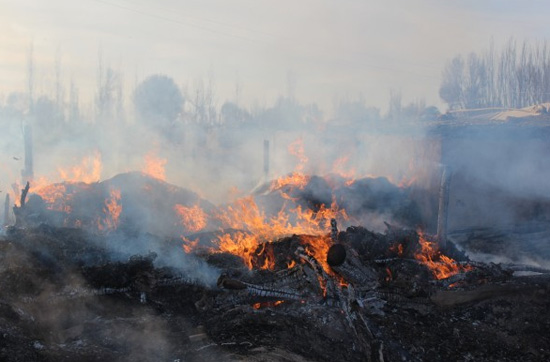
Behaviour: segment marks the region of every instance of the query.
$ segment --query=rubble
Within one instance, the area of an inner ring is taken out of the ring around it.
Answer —
[[[343,231],[328,230],[340,255],[328,270],[308,252],[307,236],[297,234],[262,246],[271,249],[275,257],[273,269],[248,269],[243,260],[224,253],[199,253],[194,256],[219,272],[218,285],[211,285],[181,268],[165,266],[157,261],[164,256],[155,251],[127,257],[115,256],[107,247],[108,235],[95,235],[79,229],[42,225],[34,228],[10,228],[0,242],[0,337],[2,344],[0,359],[4,361],[81,361],[104,360],[137,361],[163,360],[198,361],[335,361],[414,361],[467,360],[484,361],[540,361],[550,359],[550,274],[543,268],[531,269],[535,274],[517,276],[516,272],[524,268],[520,265],[505,265],[471,262],[449,242],[443,252],[469,268],[447,278],[437,280],[432,270],[413,256],[422,248],[422,237],[415,231],[389,227],[384,235],[359,227],[350,227]],[[256,263],[261,266],[265,254],[258,252]]]

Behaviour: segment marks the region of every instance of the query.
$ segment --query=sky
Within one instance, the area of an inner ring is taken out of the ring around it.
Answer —
[[[60,58],[63,84],[66,91],[72,79],[78,88],[82,104],[92,104],[100,52],[104,63],[123,73],[127,98],[138,82],[153,74],[167,74],[183,87],[195,87],[201,80],[213,82],[217,103],[237,99],[236,88],[240,89],[238,102],[246,106],[269,106],[281,95],[288,95],[290,77],[293,95],[302,103],[317,103],[322,110],[329,111],[338,99],[364,99],[369,106],[387,109],[391,90],[400,92],[404,103],[425,99],[426,104],[445,108],[438,95],[441,74],[446,62],[455,55],[482,51],[488,47],[492,39],[497,46],[512,37],[518,40],[541,41],[550,37],[547,15],[550,11],[550,2],[531,0],[463,0],[459,1],[435,0],[232,0],[0,0],[0,98],[14,91],[25,91],[27,60],[31,43],[34,50],[36,89],[39,94],[54,94],[55,58]]]

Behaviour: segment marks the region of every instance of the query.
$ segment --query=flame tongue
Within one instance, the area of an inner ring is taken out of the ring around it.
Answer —
[[[326,234],[330,228],[330,220],[334,218],[341,219],[347,219],[345,211],[339,209],[335,203],[329,208],[322,205],[317,212],[309,209],[304,210],[299,206],[293,209],[282,208],[276,215],[269,217],[259,208],[253,197],[251,196],[238,200],[221,212],[216,217],[221,223],[224,228],[231,228],[243,231],[229,233],[225,233],[218,238],[219,250],[240,256],[248,267],[267,268],[272,269],[275,263],[272,246],[262,245],[292,234],[307,235],[301,238],[301,244],[307,244],[309,253],[322,263],[325,270],[329,273],[330,269],[326,261],[326,256],[331,243],[330,236]],[[260,265],[256,265],[256,260],[262,261]]]
[[[110,191],[110,197],[105,200],[103,210],[105,217],[103,221],[98,223],[98,229],[104,231],[109,231],[117,229],[119,224],[119,218],[122,211],[121,201],[121,193],[119,189],[112,188]]]
[[[442,254],[436,243],[427,240],[425,234],[419,231],[418,234],[419,239],[418,240],[421,247],[421,250],[414,255],[415,259],[421,262],[428,267],[436,279],[440,280],[448,278],[458,273],[468,271],[472,269],[472,267],[468,265],[460,265],[453,259]]]

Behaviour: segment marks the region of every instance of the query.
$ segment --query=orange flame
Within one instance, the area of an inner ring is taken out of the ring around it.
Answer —
[[[72,182],[79,182],[90,183],[97,182],[100,180],[102,168],[101,154],[96,150],[92,156],[84,157],[80,164],[66,168],[58,168],[59,175],[63,181]]]
[[[286,176],[281,177],[271,182],[270,191],[280,190],[288,186],[290,187],[290,190],[296,189],[302,189],[306,186],[310,179],[310,176],[299,173],[294,172]],[[282,192],[283,196],[290,199],[287,192]]]
[[[264,262],[260,267],[260,269],[263,269],[274,270],[275,266],[275,257],[273,251],[273,249],[269,243],[263,243],[262,248],[260,252],[255,255],[259,256],[263,256],[264,258]],[[266,247],[269,245],[271,247]]]
[[[253,269],[253,261],[255,252],[259,245],[259,241],[256,236],[242,232],[238,232],[232,235],[227,233],[218,237],[217,243],[220,251],[230,253],[241,257],[249,269]]]
[[[165,170],[165,166],[168,160],[158,157],[155,152],[150,152],[144,156],[144,165],[142,169],[142,172],[148,175],[166,182]]]
[[[313,256],[323,264],[324,269],[328,272],[330,268],[326,262],[326,255],[330,246],[330,239],[327,234],[330,229],[330,221],[333,217],[338,220],[347,220],[347,215],[344,210],[339,209],[334,201],[329,209],[323,205],[317,212],[309,209],[303,210],[299,205],[294,209],[286,210],[284,206],[276,216],[268,218],[255,202],[252,196],[238,200],[221,212],[216,217],[221,223],[224,228],[231,228],[246,231],[231,234],[227,233],[220,236],[217,242],[220,250],[240,256],[251,270],[257,255],[255,253],[259,246],[282,237],[297,234],[312,235],[306,240],[306,244],[310,246],[309,251]],[[272,265],[271,260],[268,265]]]
[[[190,253],[196,248],[199,242],[199,240],[197,237],[196,239],[192,241],[184,237],[182,237],[183,245],[182,243],[183,250],[184,248],[185,253],[189,254]]]
[[[293,155],[298,159],[298,163],[295,168],[295,172],[302,173],[308,161],[308,157],[305,154],[304,147],[303,138],[300,137],[290,144],[288,148],[289,153]]]
[[[353,168],[349,169],[347,165],[349,161],[350,155],[346,155],[339,158],[333,162],[332,168],[332,172],[342,177],[348,179],[345,184],[349,186],[352,184],[356,175],[356,170]]]
[[[64,168],[58,168],[59,177],[64,182],[54,184],[51,180],[43,176],[38,177],[30,182],[30,188],[29,192],[39,195],[46,203],[48,209],[70,213],[70,206],[67,205],[72,199],[74,192],[68,192],[67,188],[68,184],[84,183],[89,184],[100,180],[102,169],[101,154],[96,150],[93,155],[83,158],[80,164]],[[80,188],[88,187],[84,185],[79,185]],[[15,203],[18,205],[18,198]]]
[[[468,265],[461,265],[456,263],[453,259],[442,254],[434,243],[427,240],[424,234],[419,231],[418,233],[421,250],[414,257],[428,267],[432,272],[435,278],[439,280],[441,279],[445,279],[461,272],[472,270],[472,267]]]
[[[116,189],[111,189],[109,198],[105,200],[105,206],[103,209],[105,216],[103,223],[98,223],[98,229],[103,231],[104,230],[114,230],[118,227],[119,223],[119,217],[122,211],[122,207],[120,203],[121,198],[121,194],[120,190]]]
[[[197,232],[202,230],[206,227],[207,223],[207,214],[197,205],[190,207],[186,207],[180,204],[176,204],[174,207],[174,211],[176,212],[180,219],[181,224],[188,230],[192,232]]]

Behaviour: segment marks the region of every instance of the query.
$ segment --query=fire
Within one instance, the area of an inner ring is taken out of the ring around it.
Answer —
[[[305,246],[306,251],[318,261],[321,265],[326,273],[330,275],[334,274],[331,269],[327,262],[327,257],[328,251],[331,245],[332,245],[332,241],[329,234],[316,236],[304,235],[300,236],[301,244]]]
[[[415,254],[415,258],[427,266],[432,272],[435,278],[439,280],[441,279],[445,279],[458,273],[471,270],[473,268],[468,265],[463,266],[456,263],[453,259],[442,254],[434,243],[427,240],[425,236],[422,232],[418,232],[420,246],[422,250]]]
[[[197,205],[190,207],[186,207],[180,204],[176,204],[174,207],[174,210],[179,217],[182,225],[189,231],[193,232],[197,232],[202,230],[206,227],[208,215]]]
[[[40,196],[44,201],[47,205],[47,208],[52,210],[59,211],[64,211],[66,208],[66,201],[70,198],[67,194],[66,185],[61,183],[53,184],[46,186],[41,187],[37,189],[33,188],[31,192]]]
[[[110,192],[110,197],[105,200],[105,205],[103,209],[105,217],[102,223],[98,223],[98,229],[103,231],[104,230],[114,230],[118,227],[119,223],[119,218],[122,211],[122,207],[120,203],[121,198],[121,194],[120,190],[112,188]]]
[[[399,257],[402,257],[404,252],[404,248],[402,243],[399,243],[390,247],[390,251],[394,252],[395,254],[396,252]]]
[[[280,190],[287,186],[288,186],[292,189],[302,189],[306,186],[310,179],[310,177],[300,173],[294,172],[288,175],[277,179],[271,182],[270,191]],[[282,192],[283,196],[288,196],[286,192]]]
[[[289,153],[298,159],[298,163],[292,173],[286,176],[279,178],[271,182],[270,191],[279,190],[289,186],[291,190],[298,188],[298,189],[302,189],[306,186],[310,179],[311,178],[303,173],[305,166],[308,161],[308,157],[305,155],[303,142],[303,138],[299,138],[288,146]],[[286,198],[291,199],[287,192],[282,191],[282,196]]]
[[[58,172],[60,176],[63,181],[72,182],[79,182],[90,183],[97,182],[100,180],[102,168],[101,154],[96,150],[92,156],[84,157],[80,164],[76,165],[66,168],[58,168]]]
[[[292,269],[296,264],[296,261],[295,260],[291,260],[291,261],[287,263],[287,267],[288,269]]]
[[[144,165],[142,169],[142,172],[148,175],[166,182],[165,170],[165,166],[168,160],[158,157],[155,152],[150,152],[144,156]]]
[[[255,255],[259,256],[263,256],[264,258],[264,262],[262,266],[260,266],[260,269],[263,269],[274,270],[275,266],[275,259],[272,247],[267,247],[267,246],[272,244],[267,243],[263,243],[262,246],[262,250],[258,253]]]
[[[70,206],[67,205],[72,199],[77,183],[79,188],[88,187],[84,185],[100,181],[102,167],[101,154],[97,150],[90,156],[84,157],[79,164],[64,168],[60,166],[57,170],[60,176],[52,179],[42,176],[36,178],[30,182],[30,188],[29,192],[39,195],[46,203],[48,209],[70,213]],[[51,180],[61,179],[62,183],[55,183]],[[16,197],[16,206],[19,201]]]
[[[309,159],[308,158],[305,154],[304,147],[303,138],[298,138],[293,142],[289,145],[288,150],[290,154],[295,156],[298,160],[298,163],[295,169],[296,173],[303,173],[305,166],[307,163]]]
[[[237,232],[232,235],[228,233],[218,237],[217,243],[220,251],[230,253],[241,257],[249,269],[253,269],[254,265],[253,263],[255,252],[259,245],[259,241],[257,237],[243,232]]]
[[[304,210],[299,206],[293,209],[286,210],[285,206],[274,216],[268,218],[255,202],[253,197],[249,196],[238,200],[217,215],[216,219],[220,221],[224,228],[243,230],[235,233],[226,233],[218,237],[218,246],[220,250],[240,256],[249,268],[261,267],[253,264],[258,255],[256,251],[261,245],[283,237],[295,234],[310,235],[301,240],[308,246],[307,251],[323,264],[323,268],[328,272],[330,268],[326,262],[326,257],[331,241],[327,233],[330,228],[330,221],[333,217],[338,220],[347,220],[347,215],[344,210],[339,209],[334,201],[329,209],[323,205],[316,212],[309,209]],[[265,260],[269,260],[268,265],[264,264],[263,267],[271,267],[273,258],[267,255]],[[262,247],[266,249],[270,253],[271,248]]]
[[[353,184],[356,174],[356,170],[353,168],[350,169],[348,166],[350,155],[346,155],[339,158],[333,163],[332,168],[332,172],[348,180],[346,182],[346,186]]]
[[[196,248],[199,242],[199,240],[197,237],[196,239],[192,241],[184,237],[182,237],[183,245],[182,243],[183,250],[184,248],[185,253],[189,254],[190,253]]]
[[[278,300],[276,301],[261,302],[255,303],[252,306],[252,307],[257,310],[262,308],[271,307],[275,307],[280,305],[284,303],[286,301],[282,300]]]
[[[63,212],[69,215],[72,211],[71,204],[75,194],[89,188],[89,184],[69,182],[63,182],[65,183],[50,184],[49,185],[30,188],[31,192],[41,197],[46,204],[46,208],[50,210]]]
[[[391,269],[388,267],[386,267],[386,274],[385,281],[388,282],[392,280],[393,280],[393,275]]]

